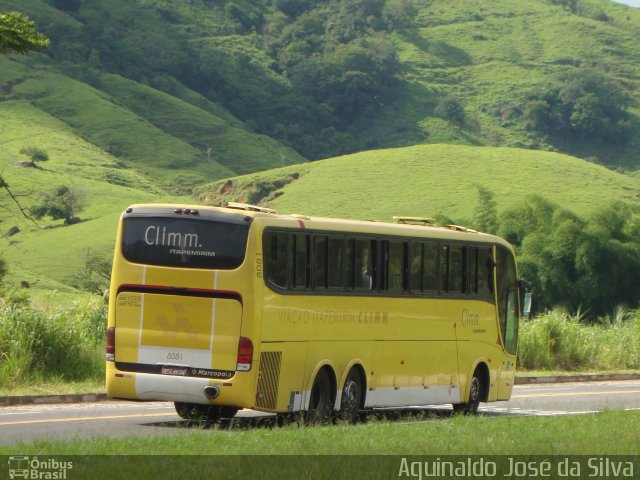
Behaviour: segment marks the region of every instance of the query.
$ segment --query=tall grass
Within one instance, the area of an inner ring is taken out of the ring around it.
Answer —
[[[76,302],[67,307],[40,307],[32,306],[23,301],[10,301],[0,298],[0,384],[5,388],[30,383],[60,381],[77,381],[98,379],[104,376],[104,350],[106,315],[106,307],[97,301]]]
[[[630,312],[617,309],[613,316],[602,319],[600,323],[592,325],[583,323],[580,314],[572,315],[559,311],[548,312],[522,324],[520,332],[519,363],[521,369],[530,370],[562,370],[566,371],[585,370],[615,370],[640,368],[640,310]]]
[[[28,300],[6,297],[0,299],[0,384],[4,390],[36,383],[99,381],[104,377],[104,351],[106,316],[106,306],[97,300],[86,300],[75,302],[65,307],[31,305]],[[619,311],[595,325],[584,324],[580,315],[572,315],[559,311],[548,312],[520,325],[519,368],[525,370],[575,371],[640,369],[640,311]]]

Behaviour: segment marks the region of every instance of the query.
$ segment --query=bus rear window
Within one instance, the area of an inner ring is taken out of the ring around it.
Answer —
[[[131,217],[123,219],[122,253],[127,260],[137,263],[175,267],[214,269],[235,269],[244,261],[248,232],[248,226],[244,224],[185,218],[147,217]]]

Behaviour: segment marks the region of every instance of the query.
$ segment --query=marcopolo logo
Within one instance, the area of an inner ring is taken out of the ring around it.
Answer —
[[[60,461],[53,458],[41,459],[37,457],[19,456],[11,456],[8,460],[9,478],[14,479],[19,478],[39,480],[64,480],[68,478],[68,470],[72,470],[73,462],[67,461]]]

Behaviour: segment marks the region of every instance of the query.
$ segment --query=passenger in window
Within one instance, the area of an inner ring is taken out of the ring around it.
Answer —
[[[370,291],[373,287],[372,269],[371,260],[368,248],[362,248],[360,251],[360,257],[358,262],[361,266],[360,273],[360,278],[358,287],[363,288],[368,288]]]
[[[370,290],[372,289],[373,283],[372,277],[370,273],[367,268],[363,268],[362,271],[361,275],[362,281],[361,286]]]

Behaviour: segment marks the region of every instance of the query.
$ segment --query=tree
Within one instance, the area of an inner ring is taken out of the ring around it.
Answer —
[[[54,5],[58,8],[62,10],[76,12],[80,7],[82,3],[82,0],[54,0]]]
[[[638,209],[620,202],[603,207],[586,220],[538,196],[530,196],[521,204],[503,212],[500,216],[499,234],[513,243],[518,251],[519,275],[531,282],[536,303],[539,309],[563,306],[572,311],[588,311],[592,319],[610,313],[618,305],[636,307],[640,299],[640,285],[637,281],[637,273],[640,269],[640,217]]]
[[[580,280],[577,286],[590,301],[590,307],[595,315],[611,313],[618,304],[635,307],[640,297],[640,285],[637,280],[637,273],[640,269],[640,244],[638,240],[638,209],[619,201],[602,207],[591,216],[585,232],[585,240],[578,248],[576,254],[576,267]]]
[[[504,238],[514,245],[518,246],[522,245],[526,236],[533,232],[549,234],[551,230],[551,219],[558,206],[539,195],[528,195],[522,203],[516,206],[502,212],[499,217],[499,222],[498,235]]]
[[[478,203],[473,212],[473,223],[474,227],[483,232],[495,234],[498,228],[498,222],[497,205],[492,192],[480,185],[476,185],[478,192]]]
[[[464,108],[460,102],[454,98],[449,96],[445,96],[440,98],[434,110],[434,113],[442,118],[453,122],[460,125],[464,124],[465,115]]]
[[[382,9],[384,5],[384,0],[337,0],[329,3],[332,13],[326,24],[326,34],[332,42],[339,43],[349,43],[362,36],[377,30],[384,26],[382,19]]]
[[[97,294],[102,295],[109,286],[111,275],[112,259],[101,255],[88,249],[86,257],[85,267],[78,276],[77,280],[77,284],[80,289]]]
[[[338,121],[348,124],[360,115],[376,111],[382,102],[388,95],[393,76],[397,72],[399,63],[395,49],[392,44],[381,38],[368,38],[368,39],[335,46],[332,50],[321,55],[315,55],[303,60],[290,70],[290,77],[296,91],[302,95],[311,97],[330,106]]]
[[[35,218],[40,218],[48,216],[55,220],[64,219],[65,225],[69,225],[78,221],[75,216],[84,209],[84,195],[83,193],[63,185],[58,187],[51,193],[43,194],[43,203],[30,209]]]
[[[417,14],[417,10],[411,0],[387,0],[382,11],[383,18],[391,30],[399,30],[408,28],[412,25]]]
[[[319,3],[319,0],[272,0],[272,4],[275,10],[279,11],[285,14],[290,17],[296,17],[305,12],[315,7]]]
[[[560,5],[567,10],[573,13],[575,13],[577,6],[578,0],[551,0],[551,3],[555,4]]]
[[[31,166],[35,167],[37,162],[43,162],[49,160],[48,154],[43,150],[39,148],[32,146],[21,148],[20,153],[27,156],[31,159]]]
[[[565,140],[611,143],[620,143],[626,141],[629,131],[629,111],[630,97],[621,86],[609,76],[596,70],[584,69],[576,69],[558,76],[553,81],[530,96],[525,105],[525,114],[529,127],[553,137]]]
[[[35,49],[49,46],[49,39],[36,30],[34,22],[17,12],[0,12],[0,53],[9,53],[14,52],[23,54]]]

